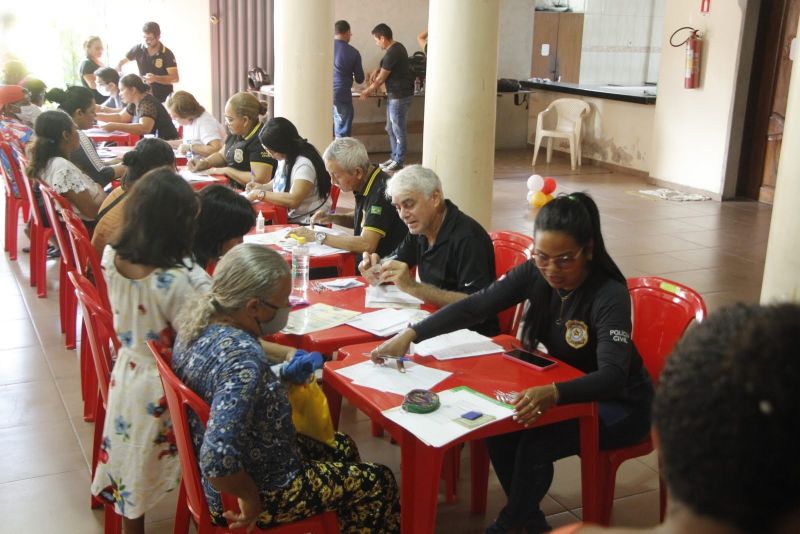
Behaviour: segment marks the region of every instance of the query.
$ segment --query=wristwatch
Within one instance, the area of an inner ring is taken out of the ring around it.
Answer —
[[[316,232],[315,235],[315,241],[319,244],[324,244],[324,242],[327,236],[327,233],[323,232]]]

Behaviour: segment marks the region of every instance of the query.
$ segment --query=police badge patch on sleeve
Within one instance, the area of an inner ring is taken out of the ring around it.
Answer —
[[[575,349],[579,349],[585,346],[588,342],[588,326],[584,322],[576,320],[568,320],[565,325],[566,329],[565,335],[565,339],[568,344]]]

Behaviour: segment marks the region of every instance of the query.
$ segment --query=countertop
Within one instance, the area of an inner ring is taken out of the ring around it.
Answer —
[[[570,94],[608,99],[641,104],[652,105],[656,103],[657,86],[638,86],[634,87],[609,85],[593,85],[559,82],[548,82],[520,80],[522,87],[529,89],[545,90]]]

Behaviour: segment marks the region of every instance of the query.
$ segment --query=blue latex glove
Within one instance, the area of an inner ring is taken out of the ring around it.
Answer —
[[[311,376],[314,371],[321,368],[324,361],[320,352],[308,352],[298,349],[292,359],[282,370],[281,374],[284,379],[297,384],[305,383]]]

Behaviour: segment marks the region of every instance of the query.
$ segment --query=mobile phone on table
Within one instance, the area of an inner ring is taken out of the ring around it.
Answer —
[[[553,368],[557,365],[556,361],[539,354],[520,349],[514,349],[504,353],[507,357],[515,359],[525,363],[538,370],[543,371]]]

